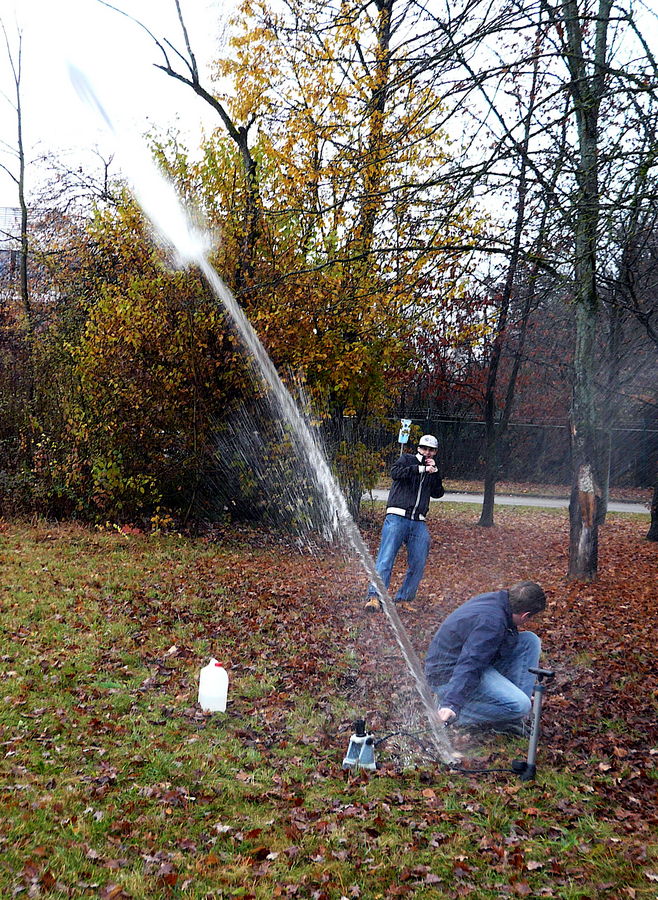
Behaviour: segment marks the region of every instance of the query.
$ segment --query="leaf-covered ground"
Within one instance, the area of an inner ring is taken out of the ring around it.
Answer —
[[[0,897],[290,897],[311,898],[462,897],[655,898],[658,881],[656,776],[658,683],[655,664],[657,546],[643,541],[647,518],[610,516],[601,537],[601,578],[594,586],[565,581],[567,528],[564,512],[498,511],[496,529],[478,529],[474,510],[446,504],[430,523],[434,541],[420,597],[400,615],[420,656],[443,615],[473,593],[532,577],[547,589],[551,609],[534,626],[545,644],[544,664],[557,672],[545,704],[536,782],[522,783],[508,770],[511,759],[525,756],[525,742],[491,735],[457,734],[454,739],[469,765],[504,769],[490,775],[452,773],[434,759],[423,716],[385,618],[363,613],[366,578],[354,562],[337,552],[302,553],[259,532],[220,533],[212,540],[9,524],[0,536],[3,570],[0,623],[3,633],[0,703],[1,772]],[[341,772],[353,717],[364,715],[378,738],[403,730],[377,747],[380,770],[371,776]],[[211,653],[226,663],[232,677],[228,713],[204,716],[195,704],[198,670]],[[368,544],[377,548],[379,513],[362,525]]]

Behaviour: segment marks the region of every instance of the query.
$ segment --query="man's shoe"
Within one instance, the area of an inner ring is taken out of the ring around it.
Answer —
[[[377,612],[381,610],[381,605],[380,601],[378,597],[374,596],[369,598],[364,607],[368,612]]]
[[[396,601],[396,605],[403,610],[409,612],[415,612],[416,608],[407,601],[402,600],[400,601]]]

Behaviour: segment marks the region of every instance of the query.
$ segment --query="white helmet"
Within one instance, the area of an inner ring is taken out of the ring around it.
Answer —
[[[418,446],[426,447],[436,449],[438,449],[438,442],[437,438],[432,435],[423,435],[418,442]]]

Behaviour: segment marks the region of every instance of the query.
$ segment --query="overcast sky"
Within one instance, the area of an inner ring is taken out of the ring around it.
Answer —
[[[17,27],[23,33],[23,65],[22,86],[23,120],[26,150],[31,161],[50,151],[87,167],[93,163],[91,152],[96,146],[106,157],[113,151],[114,142],[77,96],[69,79],[68,68],[70,62],[84,73],[120,131],[142,134],[154,126],[161,130],[177,123],[196,140],[204,124],[209,127],[216,125],[216,114],[187,88],[156,69],[153,64],[161,61],[160,53],[146,33],[133,22],[93,0],[0,0],[0,18],[6,28],[11,48],[15,51]],[[237,0],[180,0],[196,57],[202,69],[218,56],[227,17],[237,4]],[[114,4],[144,23],[159,38],[168,38],[181,47],[181,35],[173,0],[114,0]],[[0,142],[16,146],[16,116],[9,103],[0,95]],[[0,91],[14,101],[15,97],[3,36],[0,32]],[[9,177],[0,170],[0,207],[17,205],[17,190]],[[27,191],[43,177],[44,167],[31,165],[27,174]],[[0,145],[0,162],[15,168],[15,161]],[[658,0],[637,0],[656,12]]]
[[[15,52],[17,27],[23,34],[22,97],[25,145],[31,160],[48,151],[80,158],[96,146],[106,155],[112,150],[112,140],[79,99],[71,85],[68,66],[73,64],[86,74],[104,106],[120,128],[143,133],[153,124],[163,129],[177,122],[193,133],[199,134],[203,123],[215,124],[211,110],[187,88],[157,70],[152,63],[161,61],[161,55],[146,33],[134,23],[101,5],[97,0],[0,0],[0,16]],[[181,0],[195,54],[201,66],[208,64],[217,54],[224,23],[234,3],[230,0]],[[173,0],[115,0],[114,4],[140,20],[159,38],[167,37],[180,46],[181,38]],[[16,115],[5,98],[0,96],[0,141],[16,146]],[[15,94],[4,42],[0,32],[0,91],[15,102]],[[17,206],[17,191],[11,179],[0,171],[0,206]],[[2,151],[0,162],[15,168],[12,156]],[[38,178],[36,166],[28,170],[28,187]]]

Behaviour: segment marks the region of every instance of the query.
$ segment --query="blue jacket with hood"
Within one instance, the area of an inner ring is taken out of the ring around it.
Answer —
[[[507,589],[473,597],[448,615],[433,638],[428,651],[425,664],[425,673],[431,688],[441,687],[441,705],[452,709],[458,714],[471,693],[475,689],[484,670],[495,661],[501,653],[506,654],[512,651],[518,639],[518,632],[514,623]]]

